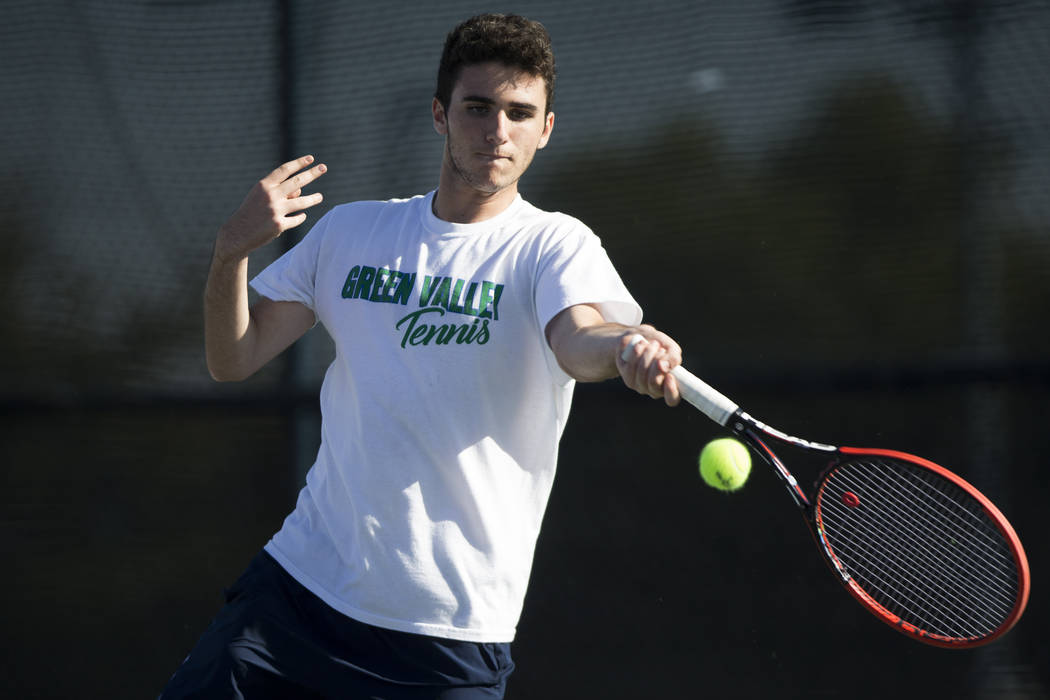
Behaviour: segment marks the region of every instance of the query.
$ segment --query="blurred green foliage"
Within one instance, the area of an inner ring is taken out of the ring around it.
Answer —
[[[957,353],[966,340],[967,256],[982,254],[967,247],[967,226],[999,242],[1007,271],[995,320],[1006,327],[1002,340],[1016,354],[1050,347],[1034,316],[1050,305],[1047,247],[1013,221],[982,217],[973,187],[994,191],[1010,173],[1009,152],[966,141],[948,120],[936,117],[906,87],[878,74],[842,80],[817,99],[811,118],[791,126],[755,164],[730,154],[712,121],[698,114],[651,131],[643,142],[592,149],[586,156],[558,162],[542,194],[544,205],[574,213],[595,229],[654,324],[666,327],[708,361],[735,364],[742,355],[755,354],[768,363],[853,365],[918,364]]]

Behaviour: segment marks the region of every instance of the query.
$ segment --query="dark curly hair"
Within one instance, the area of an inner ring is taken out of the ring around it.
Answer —
[[[549,35],[543,24],[517,15],[493,14],[482,14],[466,20],[450,32],[446,39],[438,71],[435,98],[448,110],[453,87],[463,66],[493,61],[507,65],[544,79],[546,90],[546,112],[550,113],[553,107],[555,72],[555,63]]]

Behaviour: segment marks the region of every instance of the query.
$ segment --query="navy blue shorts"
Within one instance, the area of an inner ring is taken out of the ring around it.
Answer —
[[[180,698],[310,699],[329,698],[400,700],[487,700],[503,698],[508,677],[514,668],[509,645],[457,641],[383,629],[361,623],[337,612],[301,585],[265,552],[259,552],[233,587],[225,592],[226,603],[159,696],[165,700]]]

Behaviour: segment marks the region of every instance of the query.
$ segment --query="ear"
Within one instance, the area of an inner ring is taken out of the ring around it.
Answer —
[[[444,107],[439,100],[435,97],[432,103],[432,110],[434,126],[435,131],[441,135],[447,135],[448,131],[447,119]]]
[[[539,140],[538,149],[544,148],[547,144],[550,138],[554,123],[555,114],[551,112],[546,115],[544,129]]]

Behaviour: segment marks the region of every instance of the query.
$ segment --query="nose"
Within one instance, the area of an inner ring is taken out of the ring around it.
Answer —
[[[508,141],[508,134],[509,120],[505,112],[501,110],[495,111],[493,119],[489,126],[487,139],[490,143],[499,144]]]

